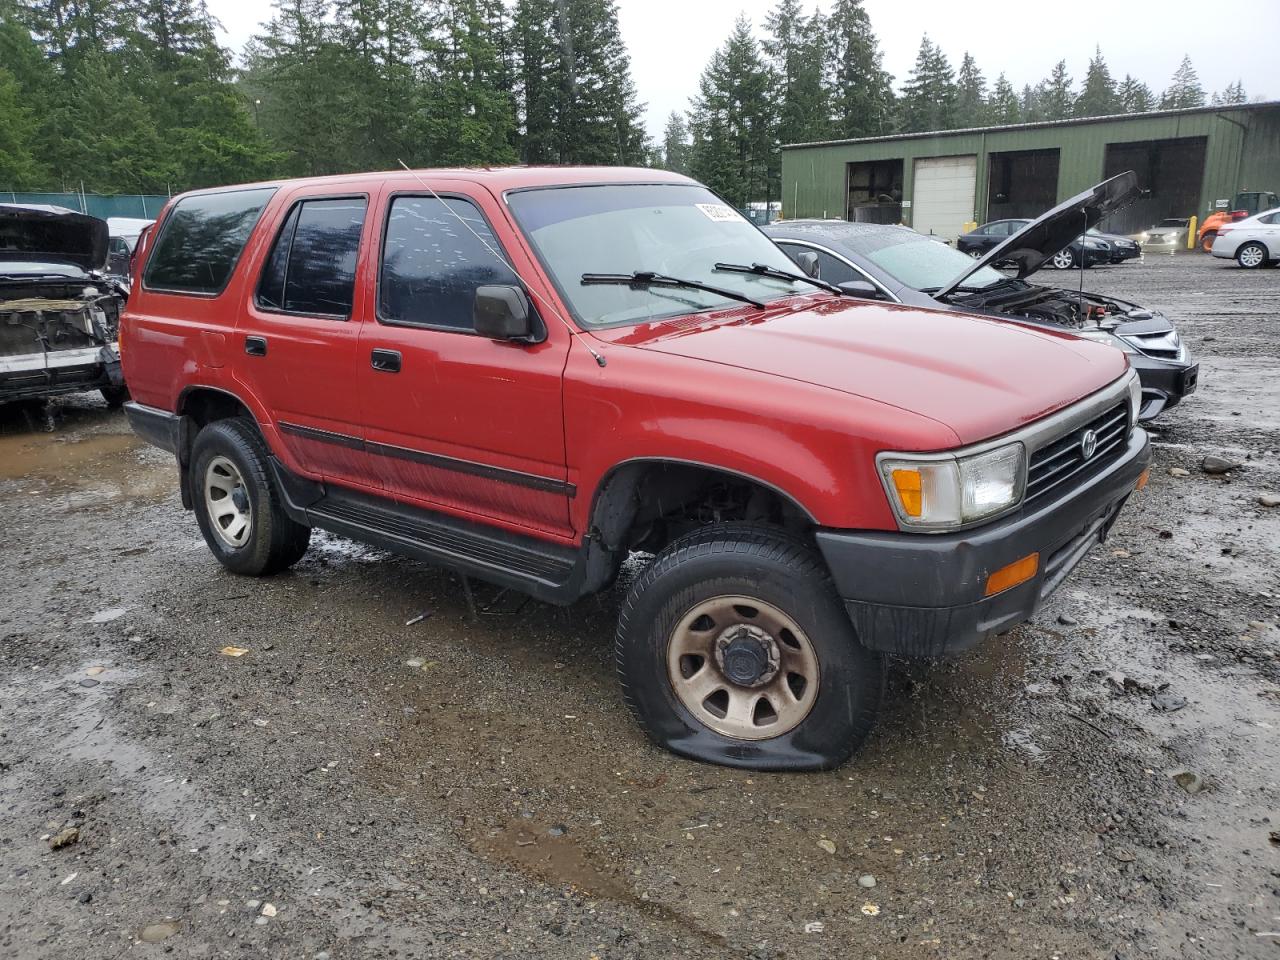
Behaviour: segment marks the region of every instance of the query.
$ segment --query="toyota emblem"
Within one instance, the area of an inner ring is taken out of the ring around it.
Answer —
[[[1080,448],[1082,459],[1087,461],[1093,456],[1096,450],[1098,438],[1097,434],[1093,429],[1088,429],[1082,435],[1080,444]]]

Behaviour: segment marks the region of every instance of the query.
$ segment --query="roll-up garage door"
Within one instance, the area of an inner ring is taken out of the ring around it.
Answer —
[[[977,157],[973,155],[922,159],[915,160],[912,193],[912,225],[918,232],[926,234],[932,233],[947,239],[955,239],[963,230],[963,225],[974,219]]]

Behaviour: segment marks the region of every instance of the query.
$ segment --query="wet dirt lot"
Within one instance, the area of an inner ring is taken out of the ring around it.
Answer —
[[[1251,272],[1192,255],[1091,271],[1088,286],[1167,310],[1202,361],[1202,392],[1161,420],[1151,486],[1132,500],[1115,530],[1035,621],[950,664],[893,667],[891,704],[868,747],[839,771],[804,775],[753,774],[697,765],[651,747],[627,714],[611,670],[615,594],[556,610],[481,587],[474,621],[452,575],[320,534],[294,571],[262,582],[235,578],[216,565],[178,501],[170,459],[132,439],[124,420],[90,395],[0,413],[0,956],[20,958],[179,957],[978,957],[997,958],[1280,957],[1280,509],[1261,506],[1260,493],[1280,491],[1280,270]],[[1206,453],[1245,464],[1225,477],[1201,471]]]

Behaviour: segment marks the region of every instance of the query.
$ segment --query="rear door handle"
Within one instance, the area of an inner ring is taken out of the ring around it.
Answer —
[[[402,358],[400,352],[386,349],[374,349],[371,353],[371,365],[373,369],[381,372],[398,373],[401,369]]]
[[[244,350],[247,355],[262,357],[267,355],[267,342],[266,338],[259,336],[246,336],[244,343]]]

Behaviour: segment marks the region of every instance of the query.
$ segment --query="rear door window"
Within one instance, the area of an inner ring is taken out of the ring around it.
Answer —
[[[275,187],[192,195],[180,200],[166,218],[147,262],[142,284],[149,289],[186,294],[217,295],[226,287],[250,234]]]
[[[357,255],[367,207],[367,199],[361,197],[306,200],[295,205],[286,218],[262,272],[256,299],[261,308],[291,313],[347,319],[352,311]]]
[[[499,243],[480,211],[465,199],[412,196],[394,197],[388,215],[383,246],[378,296],[378,319],[384,323],[449,329],[464,332],[473,330],[473,306],[476,286],[491,284],[520,285],[519,279],[507,265]]]

